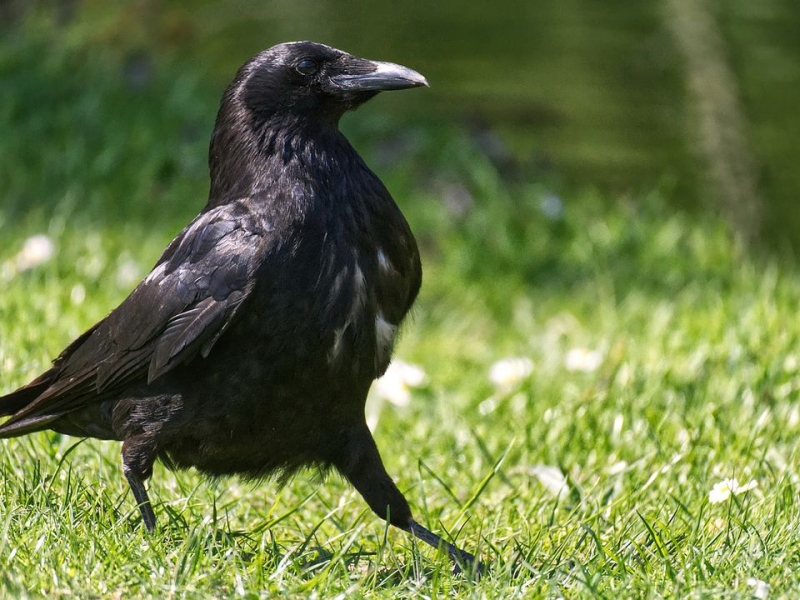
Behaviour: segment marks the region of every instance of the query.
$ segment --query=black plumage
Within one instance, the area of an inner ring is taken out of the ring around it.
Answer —
[[[273,46],[243,65],[223,97],[210,144],[210,196],[204,209],[169,245],[153,269],[120,306],[68,346],[40,378],[0,399],[0,415],[12,415],[0,428],[0,438],[47,429],[71,435],[122,441],[122,466],[148,529],[155,528],[155,518],[144,485],[157,458],[176,468],[195,467],[208,475],[238,474],[254,478],[276,475],[284,480],[303,467],[335,468],[353,484],[377,515],[435,546],[443,546],[457,562],[474,564],[473,556],[448,544],[413,520],[408,504],[386,472],[363,415],[368,388],[389,364],[395,332],[416,298],[421,282],[420,260],[414,237],[390,194],[337,129],[340,117],[382,91],[428,85],[421,75],[402,66],[362,59],[318,43],[298,42]]]

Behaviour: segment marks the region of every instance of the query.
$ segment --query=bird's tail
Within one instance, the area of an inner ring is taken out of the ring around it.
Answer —
[[[4,396],[0,397],[0,417],[12,415],[27,406],[42,394],[52,383],[53,378],[57,369],[51,368],[28,384]]]
[[[29,404],[44,391],[46,386],[38,387],[25,386],[7,395],[0,397],[0,416],[9,416],[15,413]]]

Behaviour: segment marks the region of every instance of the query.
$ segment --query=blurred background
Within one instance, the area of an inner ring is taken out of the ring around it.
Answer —
[[[281,41],[311,38],[367,57],[403,63],[427,75],[431,90],[386,95],[343,125],[379,170],[400,160],[419,161],[412,172],[416,182],[432,187],[457,217],[468,211],[474,192],[458,166],[479,153],[498,174],[504,186],[537,186],[545,199],[544,210],[560,211],[560,202],[577,190],[593,189],[610,202],[657,189],[676,210],[691,210],[701,204],[721,213],[739,235],[793,253],[800,242],[798,143],[800,132],[800,7],[795,0],[660,0],[642,1],[519,0],[465,5],[458,1],[390,3],[270,0],[178,0],[29,2],[6,0],[0,4],[1,141],[0,146],[0,206],[7,210],[36,210],[65,200],[138,203],[146,212],[163,203],[171,188],[198,182],[194,209],[203,202],[205,150],[219,95],[240,64],[255,52]],[[110,171],[129,176],[130,193],[125,200],[103,188],[103,180]],[[73,189],[76,169],[93,174],[90,189]],[[165,144],[154,144],[141,129],[160,131]],[[109,144],[107,136],[125,136],[125,146]],[[162,192],[153,191],[151,174]],[[55,136],[55,148],[44,143]]]

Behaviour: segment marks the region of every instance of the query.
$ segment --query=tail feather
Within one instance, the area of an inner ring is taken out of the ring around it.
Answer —
[[[103,321],[101,321],[86,331],[63,350],[53,363],[53,366],[28,384],[0,398],[0,417],[12,416],[0,425],[0,438],[6,438],[21,435],[46,428],[46,424],[52,421],[65,412],[56,410],[48,411],[46,415],[37,410],[28,411],[32,414],[18,414],[40,398],[58,382],[65,364],[71,356],[94,332]]]
[[[12,415],[28,405],[43,393],[52,383],[57,370],[56,368],[52,368],[47,371],[28,384],[14,391],[7,395],[0,397],[0,416],[7,416]]]
[[[16,437],[43,430],[48,428],[47,426],[61,415],[40,415],[42,416],[29,417],[15,422],[10,420],[0,426],[0,439]]]

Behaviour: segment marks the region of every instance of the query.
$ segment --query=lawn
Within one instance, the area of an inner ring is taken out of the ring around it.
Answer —
[[[150,486],[161,529],[146,535],[121,472],[118,444],[45,433],[0,442],[0,595],[8,597],[423,597],[765,597],[796,597],[800,588],[800,471],[798,389],[800,280],[793,265],[744,247],[712,213],[675,211],[669,185],[627,195],[554,189],[535,178],[506,178],[482,149],[481,141],[454,128],[394,120],[372,108],[346,118],[345,129],[397,198],[419,239],[426,273],[422,293],[395,355],[426,373],[405,404],[374,393],[367,408],[387,466],[422,522],[484,558],[491,568],[478,582],[453,574],[447,559],[383,524],[341,478],[303,474],[281,489],[274,482],[204,481],[194,472],[173,473],[158,465]],[[0,113],[0,392],[6,393],[41,372],[67,343],[118,304],[153,264],[162,248],[202,206],[206,192],[205,151],[219,92],[185,69],[159,64],[143,87],[133,75],[71,50],[28,41],[0,46],[6,93]]]

